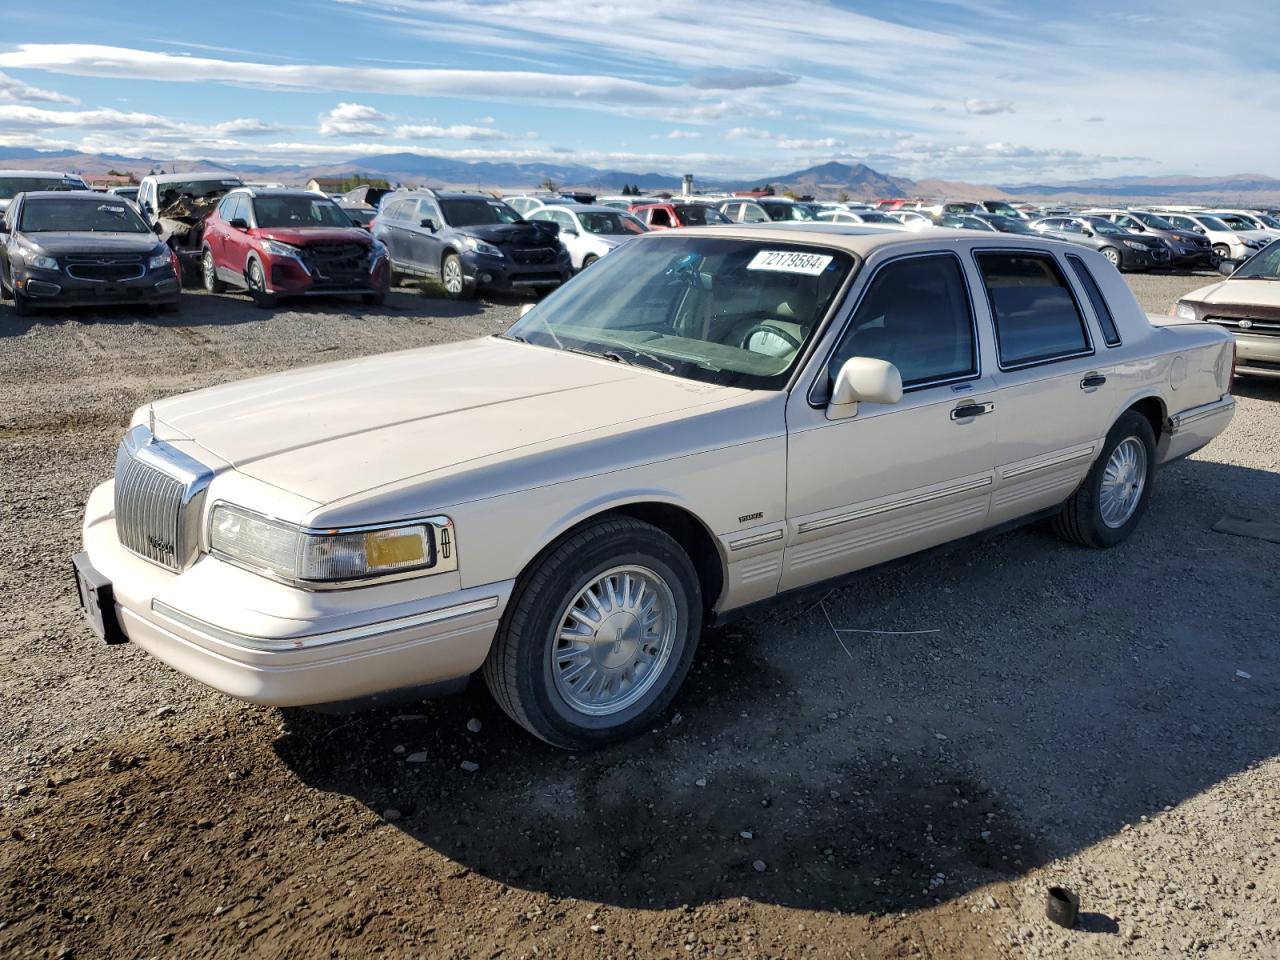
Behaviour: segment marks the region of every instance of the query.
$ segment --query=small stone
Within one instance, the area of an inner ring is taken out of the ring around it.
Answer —
[[[1235,676],[1238,678],[1247,680],[1252,679],[1251,674],[1246,671],[1237,669],[1235,672]]]
[[[406,747],[402,744],[396,745],[393,749],[393,753],[398,754],[404,754],[406,751]]]
[[[153,716],[158,719],[172,715],[176,713],[176,709],[170,705],[165,705],[154,711]]]
[[[420,751],[408,755],[405,759],[407,763],[411,763],[418,764],[427,762],[428,758],[428,753],[424,751]]]
[[[30,794],[30,786],[26,784],[19,784],[14,789],[15,796],[24,797]]]
[[[980,839],[989,842],[991,838],[992,834],[990,830],[985,830],[980,832]]]
[[[469,760],[465,760],[460,763],[461,769],[466,772],[471,773],[478,771],[480,768],[479,764]]]
[[[758,859],[753,862],[753,867],[756,872],[761,873],[765,872],[767,868],[766,863],[762,860]]]
[[[739,837],[745,840],[749,840],[753,839],[753,832],[746,830],[739,832]]]
[[[597,934],[602,934],[604,931],[604,927],[599,924],[592,924],[590,927],[591,932]]]
[[[935,739],[942,741],[947,741],[948,737],[941,733],[935,733]]]
[[[473,717],[466,723],[466,729],[473,734],[477,734],[481,732],[482,726],[482,722],[477,718]]]
[[[399,810],[392,808],[388,808],[383,811],[382,817],[385,821],[390,822],[398,821],[403,817]]]
[[[703,788],[707,786],[707,778],[699,778],[694,782],[697,787]]]
[[[206,830],[210,829],[214,826],[214,822],[210,819],[202,819],[197,821],[195,825],[198,830]]]

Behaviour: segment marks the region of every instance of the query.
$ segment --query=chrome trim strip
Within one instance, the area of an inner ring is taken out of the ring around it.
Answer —
[[[990,486],[993,482],[993,477],[987,476],[926,494],[922,494],[861,510],[801,523],[798,527],[798,533],[805,533],[875,516],[907,507],[932,502],[957,494]]]
[[[1066,463],[1089,456],[1094,453],[1095,447],[1091,445],[1074,451],[1069,451],[1044,460],[1022,466],[1002,473],[1002,479],[1013,479],[1051,467]]]
[[[1198,421],[1232,409],[1235,405],[1235,399],[1229,395],[1218,400],[1191,408],[1169,417],[1170,426],[1175,433],[1187,426]]]
[[[729,551],[737,551],[762,544],[781,540],[785,534],[782,528],[750,536],[734,541],[729,542]]]
[[[442,622],[494,609],[498,606],[499,599],[496,595],[405,617],[324,633],[274,640],[255,637],[224,629],[176,609],[158,600],[151,601],[152,612],[162,619],[222,642],[259,651],[287,652],[293,650],[308,649],[355,640],[371,639],[401,631]]]

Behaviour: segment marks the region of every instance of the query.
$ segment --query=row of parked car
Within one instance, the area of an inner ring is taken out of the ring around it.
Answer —
[[[183,285],[202,284],[209,292],[243,291],[264,307],[290,296],[356,294],[371,304],[380,303],[392,286],[406,278],[437,279],[451,298],[466,298],[482,290],[547,292],[641,233],[687,227],[788,222],[845,225],[877,232],[947,228],[1045,236],[1094,249],[1122,271],[1204,266],[1243,261],[1280,236],[1280,222],[1263,211],[1161,211],[1137,209],[1031,210],[1001,201],[882,201],[876,205],[841,202],[807,202],[777,196],[658,197],[525,194],[499,198],[483,192],[430,190],[359,190],[336,197],[298,188],[252,185],[224,172],[153,175],[141,180],[135,197],[92,192],[80,177],[37,171],[0,171],[0,227],[6,255],[0,258],[0,294],[13,300],[19,313],[43,305],[109,301],[175,307]]]

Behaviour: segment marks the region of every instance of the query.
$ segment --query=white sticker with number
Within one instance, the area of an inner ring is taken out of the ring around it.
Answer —
[[[827,255],[790,251],[778,251],[760,250],[746,267],[751,270],[762,270],[816,276],[821,274],[834,257]]]

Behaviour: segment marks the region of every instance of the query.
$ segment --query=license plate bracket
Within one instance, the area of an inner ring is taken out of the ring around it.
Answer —
[[[92,566],[86,553],[80,552],[72,557],[73,566],[80,609],[94,634],[107,644],[111,645],[127,643],[128,639],[121,628],[116,613],[113,589],[110,581]]]

